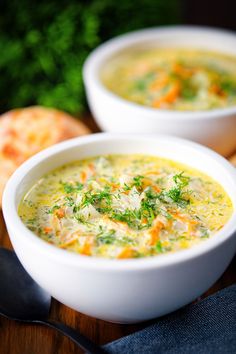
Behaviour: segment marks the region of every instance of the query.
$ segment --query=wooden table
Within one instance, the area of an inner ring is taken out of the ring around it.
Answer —
[[[54,330],[38,325],[30,325],[22,324],[0,317],[0,354],[69,354],[82,353],[75,344]],[[109,323],[83,315],[63,305],[54,299],[52,303],[50,318],[63,322],[79,331],[98,344],[103,344],[139,330],[149,325],[152,321],[136,325],[122,325]],[[236,282],[236,256],[226,271],[220,279],[203,297],[208,295],[235,282]],[[1,212],[0,214],[0,245],[8,248],[12,248],[5,226]],[[92,120],[86,120],[93,132],[98,131],[98,129]]]

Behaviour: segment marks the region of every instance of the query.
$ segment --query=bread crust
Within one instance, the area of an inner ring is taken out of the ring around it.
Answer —
[[[11,110],[0,116],[0,208],[1,206],[2,196],[3,190],[8,179],[18,166],[34,154],[52,145],[65,140],[79,136],[85,135],[90,133],[90,131],[85,125],[68,114],[59,110],[46,108],[38,106],[33,106],[27,108]]]

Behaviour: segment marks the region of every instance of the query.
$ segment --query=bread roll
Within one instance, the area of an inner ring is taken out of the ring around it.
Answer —
[[[31,156],[48,147],[64,140],[90,133],[89,129],[82,123],[69,115],[61,111],[37,106],[12,110],[0,116],[0,207],[1,205],[2,195],[4,187],[8,179],[18,166]]]

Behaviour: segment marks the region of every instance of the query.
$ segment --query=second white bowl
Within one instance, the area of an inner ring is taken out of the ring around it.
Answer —
[[[235,137],[236,127],[236,106],[227,108],[195,112],[188,111],[182,112],[164,110],[141,106],[123,99],[109,91],[102,83],[100,77],[101,67],[105,65],[109,60],[121,51],[133,47],[141,46],[144,47],[165,47],[196,48],[215,51],[220,53],[232,55],[236,57],[236,35],[232,32],[201,27],[181,26],[167,27],[150,29],[133,32],[113,39],[105,43],[94,50],[85,62],[83,73],[88,101],[92,112],[97,122],[102,129],[109,132],[134,133],[156,133],[176,135],[182,137],[207,145],[225,156],[229,155],[236,147],[236,141]]]

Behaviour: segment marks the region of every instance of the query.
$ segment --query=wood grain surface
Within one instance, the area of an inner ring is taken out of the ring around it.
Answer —
[[[41,325],[28,325],[15,322],[0,316],[0,354],[77,354],[82,352],[76,345],[65,337],[58,333],[53,329],[49,329]],[[65,306],[53,299],[51,309],[50,318],[64,323],[73,327],[98,344],[103,344],[139,330],[151,324],[152,321],[136,325],[122,325],[109,323],[86,316],[71,309]],[[235,282],[236,282],[236,257],[234,259],[224,274],[220,279],[203,297],[208,295]],[[0,212],[0,246],[8,248],[12,248],[5,226],[2,214]],[[94,132],[98,131],[97,125],[90,119],[85,121]],[[236,165],[236,158],[234,158],[235,163]],[[1,279],[0,284],[1,287]]]

